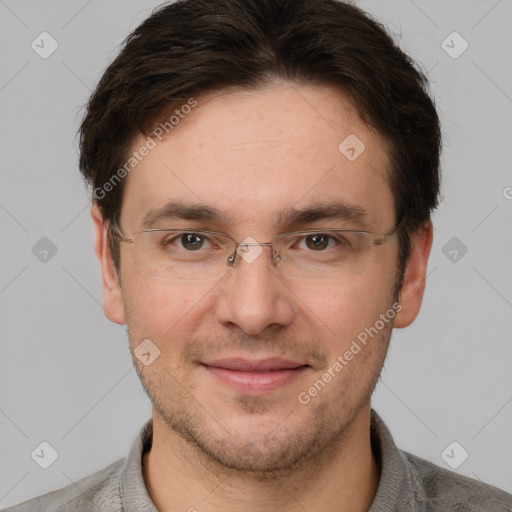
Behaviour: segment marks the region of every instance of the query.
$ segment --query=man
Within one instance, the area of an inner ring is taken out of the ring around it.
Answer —
[[[96,233],[95,250],[102,267],[105,315],[114,323],[127,324],[134,365],[153,404],[153,417],[144,425],[128,457],[68,487],[9,509],[15,511],[305,511],[504,511],[512,509],[512,496],[498,489],[448,471],[398,449],[370,401],[386,355],[393,327],[410,326],[420,311],[433,232],[430,216],[438,203],[440,138],[439,120],[423,76],[377,23],[354,6],[335,0],[182,0],[159,9],[127,39],[124,49],[107,70],[90,100],[81,129],[80,167],[93,192],[92,216]]]

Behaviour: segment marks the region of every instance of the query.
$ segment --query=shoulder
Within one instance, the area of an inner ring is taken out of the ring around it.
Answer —
[[[512,495],[495,487],[448,470],[419,457],[401,450],[403,456],[407,462],[411,478],[417,483],[418,498],[424,500],[429,510],[443,510],[455,512],[507,512],[512,511]]]
[[[78,512],[93,510],[107,510],[111,512],[122,511],[119,490],[119,475],[126,458],[123,458],[96,472],[79,480],[61,489],[53,491],[17,505],[3,510],[3,512]]]

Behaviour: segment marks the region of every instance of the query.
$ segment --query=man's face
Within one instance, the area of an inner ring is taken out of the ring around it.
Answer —
[[[162,420],[221,464],[241,470],[262,471],[290,468],[338,438],[359,412],[366,408],[383,363],[391,331],[392,320],[381,329],[343,366],[306,404],[299,401],[300,394],[309,390],[349,349],[360,333],[373,326],[394,304],[393,290],[397,276],[398,237],[394,235],[382,246],[374,246],[374,256],[363,274],[341,280],[305,281],[286,278],[272,265],[269,247],[251,264],[239,257],[236,266],[216,281],[168,281],[141,274],[136,264],[133,245],[121,243],[121,268],[122,303],[112,307],[127,321],[132,352],[146,338],[160,349],[160,355],[147,367],[134,357],[140,378]],[[276,85],[259,91],[219,92],[198,98],[198,106],[138,164],[127,179],[119,225],[125,237],[136,235],[147,212],[173,201],[214,208],[226,214],[227,222],[172,219],[159,223],[159,227],[199,229],[228,233],[239,242],[250,236],[262,243],[281,233],[306,229],[346,228],[363,229],[381,237],[396,225],[392,195],[388,182],[389,162],[384,141],[359,118],[350,101],[337,90],[326,87]],[[291,372],[281,385],[251,387],[234,383],[209,370],[204,364],[227,358],[259,361],[279,357],[309,366]],[[279,211],[335,201],[357,206],[366,212],[358,223],[339,219],[321,219],[307,225],[277,225],[272,222]],[[352,133],[366,145],[364,151],[352,162],[338,147]],[[134,151],[146,141],[141,138],[133,147]]]

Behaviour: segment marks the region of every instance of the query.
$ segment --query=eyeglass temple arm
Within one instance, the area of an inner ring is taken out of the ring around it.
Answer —
[[[121,242],[125,242],[132,243],[134,242],[134,239],[125,237],[122,233],[116,222],[113,222],[109,224],[109,230],[112,236],[116,239]]]
[[[381,245],[400,228],[405,218],[405,215],[402,215],[400,220],[398,223],[392,230],[381,237],[376,239],[374,239],[374,244]]]

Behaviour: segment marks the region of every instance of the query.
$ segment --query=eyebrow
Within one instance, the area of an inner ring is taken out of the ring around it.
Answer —
[[[273,222],[275,226],[284,227],[300,226],[310,224],[320,220],[334,219],[361,224],[367,213],[365,209],[359,206],[338,200],[327,202],[316,202],[303,208],[288,207],[281,210],[274,215]],[[230,215],[216,208],[207,205],[186,203],[181,201],[171,201],[164,206],[148,211],[141,222],[141,229],[150,229],[160,222],[178,219],[189,220],[218,222],[228,225],[234,220]]]

